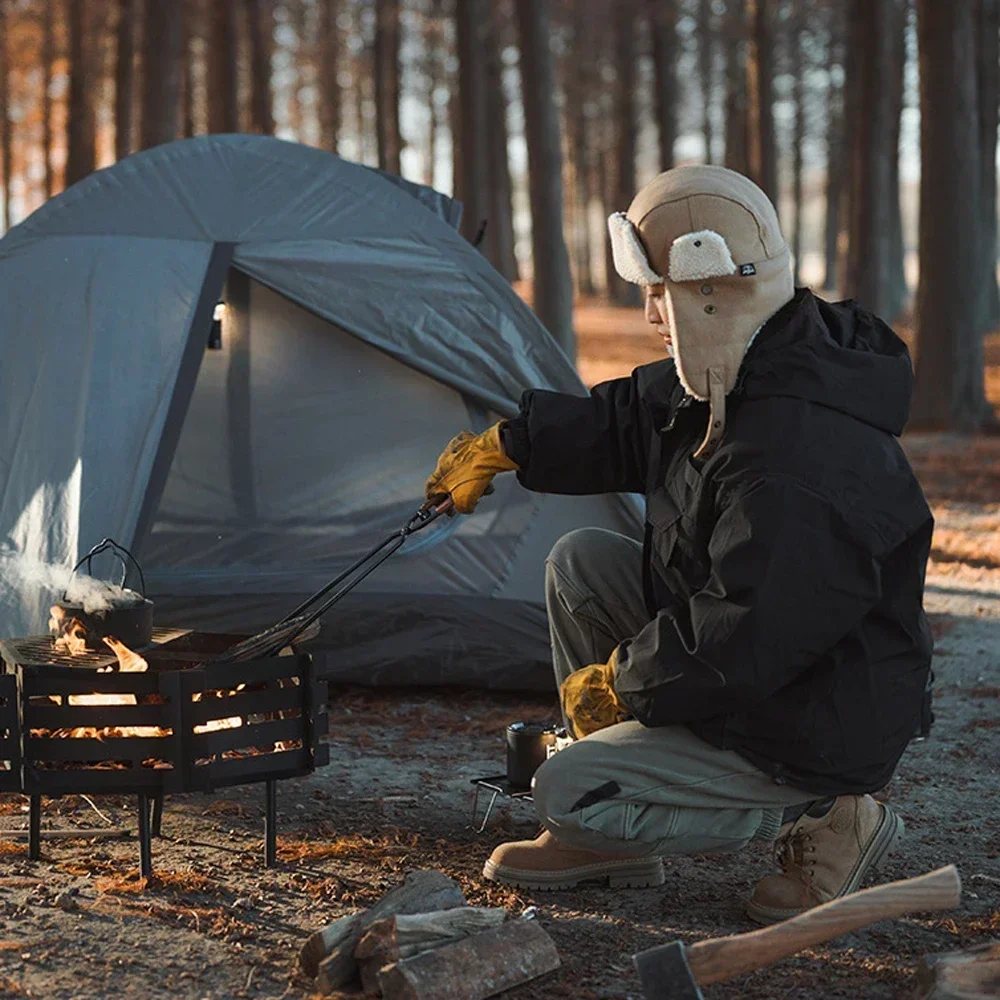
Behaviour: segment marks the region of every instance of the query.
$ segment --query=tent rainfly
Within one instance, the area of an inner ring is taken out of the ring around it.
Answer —
[[[6,417],[0,429],[0,537],[8,553],[68,566],[105,535],[131,546],[143,564],[158,623],[243,631],[274,621],[406,519],[422,500],[422,483],[451,435],[513,414],[525,387],[585,392],[570,362],[514,291],[455,229],[461,207],[444,196],[312,148],[257,136],[211,136],[159,146],[99,171],[53,199],[0,240],[0,393]],[[632,497],[560,497],[529,494],[507,475],[475,516],[437,521],[331,612],[320,639],[330,677],[350,681],[545,688],[551,685],[543,591],[544,557],[560,534],[588,524],[637,535],[640,523]],[[0,636],[44,631],[51,591],[6,587],[0,599]]]

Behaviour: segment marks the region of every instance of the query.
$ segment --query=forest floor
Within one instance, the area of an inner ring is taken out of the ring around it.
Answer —
[[[561,951],[562,969],[508,995],[515,999],[639,997],[630,957],[638,949],[679,937],[689,941],[751,929],[742,909],[755,881],[773,868],[762,844],[737,855],[669,858],[665,887],[645,890],[511,891],[481,879],[482,861],[502,839],[532,836],[537,829],[529,803],[503,805],[483,835],[473,831],[470,779],[503,770],[503,729],[510,720],[554,718],[551,699],[470,692],[332,690],[331,765],[307,778],[283,782],[279,789],[280,865],[269,872],[262,867],[263,789],[234,788],[221,795],[168,798],[161,838],[154,843],[155,882],[143,890],[137,880],[137,844],[133,841],[44,841],[44,860],[32,864],[10,832],[27,826],[26,803],[20,796],[0,796],[0,998],[308,998],[312,985],[297,973],[295,958],[306,935],[345,913],[370,904],[413,868],[439,868],[458,879],[471,903],[507,906],[514,914],[532,904]],[[955,861],[966,885],[962,905],[955,912],[884,922],[738,980],[705,989],[707,998],[892,998],[905,996],[919,956],[1000,937],[1000,666],[1000,440],[929,436],[905,441],[939,521],[926,593],[936,638],[936,725],[930,740],[913,744],[882,795],[906,820],[908,837],[878,878],[902,878]],[[579,313],[581,370],[587,382],[622,373],[655,356],[655,343],[635,315],[591,305]],[[102,822],[80,796],[46,802],[43,825],[94,827]],[[116,822],[135,829],[135,803],[105,796],[96,804]],[[989,344],[993,400],[1000,404],[1000,340]]]

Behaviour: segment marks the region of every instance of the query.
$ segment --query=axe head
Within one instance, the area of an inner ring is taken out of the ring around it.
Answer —
[[[659,946],[634,954],[633,959],[646,1000],[704,1000],[703,994],[695,980],[686,957],[685,947],[679,940],[669,944]]]

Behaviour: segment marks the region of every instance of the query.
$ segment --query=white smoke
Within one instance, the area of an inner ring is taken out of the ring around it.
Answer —
[[[108,609],[136,604],[141,600],[141,596],[130,590],[79,572],[75,574],[69,567],[41,562],[15,553],[0,551],[0,588],[4,597],[23,598],[27,592],[34,594],[42,592],[53,601],[65,600],[73,605],[79,605],[89,614]]]

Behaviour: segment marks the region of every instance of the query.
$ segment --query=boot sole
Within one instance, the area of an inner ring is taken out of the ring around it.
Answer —
[[[623,859],[619,862],[604,862],[555,871],[533,871],[517,869],[497,864],[489,859],[484,866],[483,875],[488,880],[525,889],[542,890],[572,889],[585,884],[605,885],[611,888],[640,888],[660,886],[665,883],[665,875],[661,858],[651,859]]]
[[[905,832],[905,825],[901,817],[889,806],[882,803],[883,815],[882,820],[868,846],[859,858],[843,887],[832,899],[844,896],[857,890],[868,871],[878,870],[891,850],[902,838]],[[762,906],[751,901],[747,904],[747,915],[754,921],[760,924],[770,924],[790,918],[807,911],[803,909],[789,909],[785,910]]]

